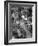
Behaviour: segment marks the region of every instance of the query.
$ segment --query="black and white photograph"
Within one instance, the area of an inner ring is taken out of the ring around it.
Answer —
[[[5,40],[4,38],[5,45],[6,43],[10,44],[12,44],[16,43],[14,44],[23,43],[36,43],[37,41],[37,18],[36,20],[37,16],[37,2],[30,2],[16,1],[5,1],[4,4],[4,10],[5,8],[4,12],[5,10],[4,14],[5,12],[4,18],[5,16],[5,29],[4,33],[5,32],[4,36]]]

